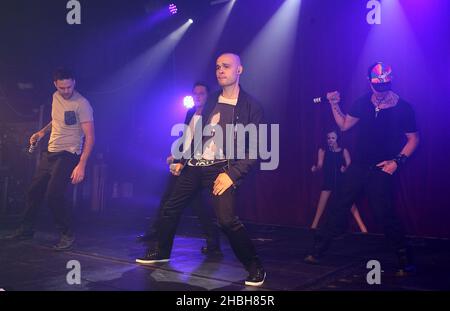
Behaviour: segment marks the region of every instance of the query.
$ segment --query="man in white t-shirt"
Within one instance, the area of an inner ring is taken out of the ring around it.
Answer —
[[[59,68],[53,73],[54,84],[57,90],[53,95],[52,103],[51,122],[30,137],[30,144],[34,146],[47,134],[51,132],[48,146],[48,150],[44,152],[27,194],[25,213],[20,227],[10,238],[21,240],[31,239],[34,234],[34,227],[38,209],[45,199],[53,214],[56,226],[61,235],[60,241],[54,246],[55,250],[65,250],[70,249],[74,241],[74,236],[70,226],[69,215],[65,205],[64,195],[70,180],[74,185],[83,181],[85,174],[86,163],[93,149],[95,137],[94,131],[93,112],[88,100],[75,90],[75,80],[73,75],[68,69]]]

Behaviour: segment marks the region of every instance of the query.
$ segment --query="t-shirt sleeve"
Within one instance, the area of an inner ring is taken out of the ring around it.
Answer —
[[[405,134],[406,133],[413,133],[418,131],[415,115],[413,108],[408,104],[405,104],[404,107],[402,118],[402,128]]]
[[[83,101],[81,101],[78,111],[79,121],[81,123],[85,122],[89,122],[93,121],[93,110],[91,106],[87,100]]]

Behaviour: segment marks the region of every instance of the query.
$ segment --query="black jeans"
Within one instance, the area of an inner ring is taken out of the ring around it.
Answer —
[[[325,219],[324,227],[320,228],[315,237],[314,254],[319,256],[329,248],[332,238],[343,233],[347,227],[348,213],[353,203],[360,195],[365,194],[367,195],[369,206],[373,212],[377,221],[383,224],[384,234],[391,244],[396,250],[406,249],[406,242],[403,228],[395,211],[393,201],[393,176],[386,173],[375,167],[365,167],[352,164],[344,176],[342,184],[336,192],[331,196],[328,210],[330,211]]]
[[[65,193],[70,180],[71,173],[80,160],[78,155],[64,151],[62,152],[43,152],[41,161],[27,193],[26,206],[22,225],[24,230],[29,231],[33,231],[38,211],[44,200],[47,200],[48,206],[52,212],[57,229],[63,234],[71,234],[68,211],[65,205]]]
[[[203,167],[194,167],[186,166],[179,177],[171,194],[162,207],[160,220],[158,228],[157,240],[158,248],[162,255],[169,257],[172,249],[173,242],[177,227],[182,211],[191,198],[198,193],[201,189],[206,188],[210,194],[219,226],[227,237],[236,256],[247,269],[252,265],[260,265],[260,263],[254,246],[248,235],[244,226],[234,212],[235,204],[235,189],[231,187],[225,191],[221,196],[216,196],[212,194],[213,184],[218,175],[225,171],[227,163],[222,163],[211,166]]]
[[[201,192],[193,196],[187,205],[190,205],[194,213],[198,218],[203,231],[205,235],[208,248],[212,249],[216,249],[220,248],[220,243],[219,232],[218,228],[216,224],[213,220],[210,212],[207,208],[207,205],[203,204],[202,199]],[[171,174],[168,177],[167,184],[159,205],[158,212],[155,222],[150,225],[147,230],[145,235],[152,238],[156,239],[158,230],[159,223],[162,216],[162,209],[167,200],[169,199],[172,192],[174,191],[176,183],[179,178]]]

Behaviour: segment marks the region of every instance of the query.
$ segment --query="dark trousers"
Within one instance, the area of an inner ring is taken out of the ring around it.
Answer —
[[[25,231],[33,231],[38,211],[44,200],[46,200],[49,208],[52,212],[56,226],[60,233],[65,234],[70,234],[69,214],[65,205],[65,194],[73,170],[80,160],[78,155],[64,151],[55,153],[44,152],[36,173],[33,178],[31,185],[27,193],[26,202],[26,209],[24,214],[22,226]]]
[[[207,205],[203,204],[202,200],[201,191],[195,195],[194,194],[188,204],[192,209],[194,213],[198,218],[203,231],[205,235],[208,248],[213,249],[220,248],[220,243],[219,232],[218,228],[216,224],[213,220],[210,213],[207,209]],[[159,223],[162,216],[162,209],[164,205],[170,197],[171,193],[174,191],[176,183],[179,178],[171,174],[170,174],[168,178],[167,184],[165,190],[161,199],[156,220],[156,221],[149,226],[145,235],[156,239],[158,230]]]
[[[314,250],[315,255],[320,255],[327,250],[330,245],[332,238],[343,233],[347,227],[348,213],[353,203],[363,194],[367,195],[369,206],[373,212],[377,221],[383,224],[384,234],[396,251],[407,248],[403,228],[395,211],[393,201],[393,176],[381,171],[380,169],[372,167],[365,167],[352,164],[344,175],[341,187],[334,193],[330,199],[327,216],[323,227],[317,232]]]
[[[211,197],[212,202],[219,226],[227,237],[236,256],[247,269],[254,264],[259,265],[260,263],[256,253],[255,247],[250,239],[244,226],[234,212],[235,204],[235,189],[231,187],[225,191],[221,196],[216,196],[212,194],[213,184],[218,175],[225,171],[226,163],[222,163],[211,166],[203,167],[194,167],[186,166],[179,177],[171,194],[162,207],[157,237],[158,248],[163,256],[170,256],[174,238],[180,217],[183,210],[191,198],[204,188],[206,188]]]

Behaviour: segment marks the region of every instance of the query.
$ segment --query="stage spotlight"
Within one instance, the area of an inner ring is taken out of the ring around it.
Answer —
[[[241,56],[247,72],[257,72],[260,68],[264,67],[265,75],[243,75],[242,82],[246,85],[249,90],[259,98],[264,98],[268,103],[280,101],[280,94],[288,94],[284,88],[288,80],[292,62],[294,55],[297,32],[299,28],[299,20],[301,5],[301,0],[285,0],[245,49]],[[266,77],[276,77],[268,86]],[[276,44],[273,43],[276,39]],[[277,60],[276,62],[271,60]]]
[[[183,100],[183,105],[188,109],[190,109],[194,107],[194,100],[192,96],[185,96]]]
[[[177,12],[178,10],[176,5],[172,3],[173,4],[170,4],[168,8],[169,8],[169,12],[173,15],[177,14]]]
[[[215,5],[227,2],[234,2],[237,0],[213,0],[215,1],[211,1],[210,3],[211,7],[213,5]]]
[[[191,19],[188,20],[189,24],[192,24],[194,21]]]
[[[183,24],[142,53],[133,60],[118,70],[116,74],[115,74],[102,84],[102,89],[108,88],[104,91],[99,91],[99,93],[112,93],[130,86],[142,80],[149,81],[157,76],[157,74],[165,64],[172,54],[172,53],[189,28],[190,24],[186,21]]]

